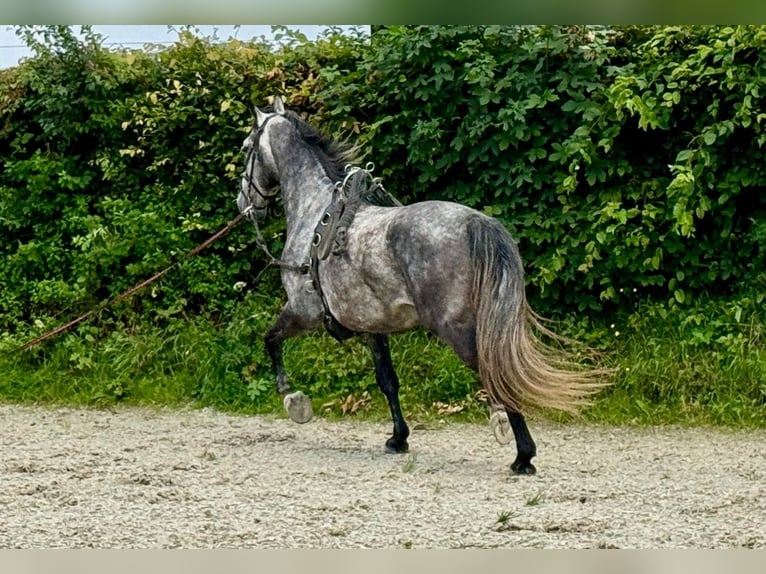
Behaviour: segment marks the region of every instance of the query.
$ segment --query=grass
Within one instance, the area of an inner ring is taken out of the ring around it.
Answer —
[[[545,495],[543,491],[539,491],[536,493],[526,498],[525,503],[526,506],[537,506],[541,504],[545,499]]]
[[[9,402],[104,406],[117,404],[207,407],[238,413],[282,413],[263,347],[262,335],[275,319],[279,304],[253,296],[234,312],[215,321],[201,317],[171,319],[161,325],[140,325],[128,331],[107,323],[86,324],[24,353],[9,353],[19,342],[6,334],[0,337],[0,401]],[[709,311],[661,318],[651,307],[626,318],[617,327],[602,327],[601,343],[607,363],[618,371],[613,381],[579,417],[546,412],[541,416],[563,422],[583,420],[597,423],[651,425],[658,424],[715,425],[739,428],[766,427],[766,346],[760,321],[743,318],[733,326]],[[340,344],[326,335],[317,334],[289,341],[285,346],[285,362],[295,387],[310,394],[316,412],[331,419],[353,416],[389,421],[388,405],[376,385],[369,351],[360,339]],[[392,337],[392,356],[401,381],[400,398],[410,424],[449,421],[485,422],[488,412],[475,374],[461,364],[453,352],[422,331],[415,331]]]
[[[410,453],[407,460],[403,466],[402,472],[406,473],[410,473],[414,471],[415,467],[416,460],[417,458],[416,453]]]
[[[500,532],[507,530],[512,530],[513,528],[512,520],[519,517],[520,513],[513,511],[504,511],[499,513],[495,523],[495,531]]]
[[[634,316],[626,321],[620,341],[614,344],[612,364],[618,371],[613,384],[587,412],[588,419],[603,423],[715,425],[743,428],[766,426],[766,344],[759,321],[728,323],[719,318],[693,313],[686,315],[676,322],[671,319],[663,319],[647,312],[648,317]]]
[[[519,516],[519,512],[512,512],[504,511],[499,513],[496,521],[497,524],[502,525]]]

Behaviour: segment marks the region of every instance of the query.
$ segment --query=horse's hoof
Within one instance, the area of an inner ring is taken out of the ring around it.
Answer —
[[[309,422],[313,416],[313,410],[311,402],[307,396],[300,391],[296,391],[285,396],[283,400],[284,407],[287,411],[289,418],[294,422],[301,424]]]
[[[493,412],[490,417],[490,425],[497,442],[502,445],[510,443],[513,438],[513,436],[508,416],[505,411],[498,410]]]
[[[523,463],[517,460],[511,464],[511,469],[513,473],[521,475],[532,475],[536,474],[536,468],[531,462],[527,462]]]
[[[386,441],[385,446],[386,451],[393,454],[404,453],[408,452],[409,448],[407,440],[402,441],[398,441],[391,437]]]

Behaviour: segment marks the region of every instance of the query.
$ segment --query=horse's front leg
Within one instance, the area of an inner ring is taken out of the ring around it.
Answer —
[[[292,312],[289,308],[285,308],[280,314],[275,324],[265,335],[265,349],[271,361],[276,383],[276,391],[283,396],[285,408],[291,420],[301,424],[309,421],[313,416],[313,410],[309,398],[300,391],[292,392],[288,377],[284,368],[282,348],[285,340],[306,332],[312,328],[302,317]]]
[[[388,337],[384,335],[370,334],[368,340],[374,361],[377,384],[387,399],[392,417],[393,423],[393,434],[386,442],[386,449],[390,452],[399,453],[406,452],[408,448],[407,439],[409,435],[409,430],[402,414],[398,396],[399,386],[399,380],[393,367],[388,342]]]

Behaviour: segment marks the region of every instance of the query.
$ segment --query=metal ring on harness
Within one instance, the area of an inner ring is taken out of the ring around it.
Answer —
[[[346,191],[348,182],[354,174],[361,170],[361,168],[349,164],[345,167],[346,175],[342,182],[336,182],[336,189],[341,192]]]
[[[316,247],[317,246],[321,243],[322,237],[320,233],[315,233],[312,243],[312,245]]]

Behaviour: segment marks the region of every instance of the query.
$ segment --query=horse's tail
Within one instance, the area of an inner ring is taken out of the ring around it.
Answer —
[[[605,369],[586,368],[573,362],[573,353],[564,349],[574,342],[555,334],[543,325],[541,317],[529,307],[525,294],[524,272],[517,246],[510,234],[497,220],[482,216],[472,217],[468,224],[470,251],[475,267],[473,295],[476,312],[476,339],[479,374],[491,403],[521,412],[527,405],[573,412],[587,402],[587,398],[604,385]],[[544,343],[540,337],[551,339],[558,347]]]

